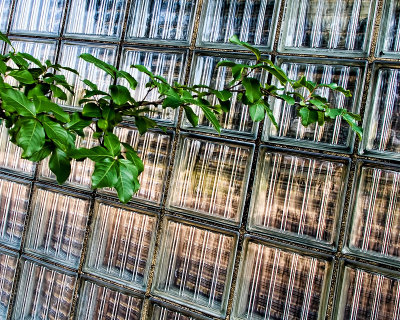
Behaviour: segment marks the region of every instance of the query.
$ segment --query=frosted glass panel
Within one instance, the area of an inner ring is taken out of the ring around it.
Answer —
[[[143,289],[146,285],[148,268],[150,264],[154,237],[156,230],[156,217],[138,213],[131,210],[116,207],[102,203],[97,203],[96,206],[91,240],[89,244],[88,255],[86,262],[85,270],[103,277],[131,286]]]
[[[306,145],[318,148],[341,149],[351,149],[353,132],[351,131],[347,122],[340,117],[331,122],[327,123],[321,127],[317,123],[304,128],[301,124],[301,120],[297,115],[296,108],[276,99],[272,103],[273,112],[279,127],[278,129],[270,123],[268,118],[265,123],[264,139],[278,142],[304,146]],[[281,66],[283,70],[287,73],[290,79],[298,79],[303,76],[312,81],[319,84],[324,83],[335,83],[351,91],[352,97],[346,98],[343,94],[324,88],[317,89],[315,93],[320,95],[326,97],[333,108],[343,108],[356,113],[359,108],[359,98],[363,85],[363,73],[364,69],[362,66],[342,64],[331,64],[331,60],[316,60],[302,59],[288,60],[282,59]],[[302,89],[298,92],[306,97],[309,93],[308,91]],[[286,88],[290,91],[290,87]]]
[[[31,218],[26,241],[25,250],[56,261],[64,265],[77,268],[79,264],[85,235],[89,211],[89,201],[78,198],[58,192],[54,192],[42,189],[37,189],[32,207]]]
[[[327,261],[314,257],[283,250],[256,242],[250,241],[247,244],[241,266],[240,280],[237,285],[236,300],[234,310],[236,318],[245,319],[300,319],[315,320],[320,319],[319,314],[321,309],[321,318],[324,318],[324,305],[327,299],[326,285],[329,280],[330,266]]]
[[[64,13],[65,0],[17,0],[11,30],[14,33],[38,35],[39,34],[52,36],[56,36],[59,34],[62,20]]]
[[[6,319],[8,311],[10,299],[13,292],[13,286],[15,274],[17,268],[18,260],[17,256],[14,256],[14,254],[3,252],[1,250],[0,255],[0,319]]]
[[[173,0],[133,0],[131,4],[130,17],[130,22],[128,26],[127,37],[128,40],[142,39],[154,42],[163,41],[175,41],[175,43],[189,43],[192,31],[192,25],[194,21],[194,12],[196,5],[196,0],[183,0],[179,1]]]
[[[293,155],[277,152],[267,152],[265,146],[261,151],[257,169],[250,211],[249,228],[264,232],[269,230],[280,233],[282,237],[292,236],[305,239],[315,240],[332,246],[336,238],[338,220],[342,209],[342,198],[345,193],[346,175],[347,171],[346,164],[328,159],[319,159],[311,156]]]
[[[134,297],[88,281],[85,281],[80,296],[80,303],[76,319],[83,320],[101,319],[114,320],[139,320],[141,311],[142,299]]]
[[[384,10],[382,15],[382,19],[380,25],[380,32],[378,40],[378,44],[377,48],[376,55],[381,56],[381,55],[388,56],[398,57],[400,53],[400,1],[396,0],[386,0],[384,6]]]
[[[70,5],[68,24],[65,35],[77,37],[86,37],[97,36],[104,40],[108,39],[113,40],[119,39],[121,35],[126,4],[127,2],[123,0],[105,0],[101,1],[91,0],[73,0]]]
[[[11,7],[11,0],[0,0],[0,31],[4,33],[7,30],[8,24],[9,15]]]
[[[98,85],[99,90],[108,91],[108,87],[111,83],[111,77],[105,72],[91,64],[90,64],[79,58],[80,55],[84,53],[89,53],[99,59],[111,64],[113,64],[115,60],[117,52],[116,51],[117,47],[115,46],[94,45],[81,43],[75,42],[77,43],[62,42],[60,64],[78,70],[81,79],[88,79]],[[85,88],[88,88],[79,80],[78,76],[70,72],[64,71],[63,73],[66,77],[67,82],[74,86],[75,96],[73,99],[69,93],[67,101],[58,101],[58,103],[65,104],[72,106],[79,106],[78,101],[83,98]]]
[[[131,90],[131,93],[135,100],[140,101],[146,97],[146,101],[157,101],[159,96],[158,90],[153,90],[147,95],[149,89],[145,87],[146,83],[150,80],[150,77],[134,68],[130,66],[139,64],[143,65],[155,74],[164,77],[171,85],[175,82],[183,83],[185,68],[185,54],[177,51],[151,51],[138,48],[131,48],[127,47],[123,49],[123,61],[120,69],[128,72],[138,81],[138,85],[135,91]],[[171,123],[175,122],[175,116],[177,111],[170,109],[165,109],[160,106],[158,108],[150,107],[153,111],[147,114],[148,116],[156,120],[167,121],[165,122]],[[123,79],[122,83],[128,87],[128,82]]]
[[[16,182],[1,178],[0,181],[0,242],[8,246],[19,249],[24,228],[26,215],[28,210],[29,195],[30,191],[30,186],[28,183]]]
[[[207,0],[203,5],[202,27],[200,32],[200,42],[207,46],[232,46],[229,43],[229,38],[234,35],[238,35],[239,39],[254,45],[266,47],[270,48],[274,37],[275,23],[275,16],[279,8],[280,1],[268,0]]]
[[[253,151],[251,145],[232,144],[228,142],[218,142],[199,139],[189,136],[182,136],[180,142],[180,148],[176,157],[174,171],[172,178],[168,204],[168,207],[196,215],[205,215],[210,218],[222,219],[227,223],[239,224],[243,208],[244,196],[246,191],[251,160]]]
[[[374,13],[376,4],[376,0],[351,0],[347,1],[337,0],[330,1],[320,0],[290,0],[286,5],[281,42],[281,50],[301,53],[307,51],[316,54],[350,55],[366,56],[369,51],[371,25],[374,18]]]
[[[28,260],[23,261],[22,273],[18,288],[16,301],[12,318],[13,320],[30,319],[38,319],[43,320],[47,319],[68,320],[70,316],[71,309],[76,280],[75,276],[64,272],[58,269],[54,269],[49,266],[44,266]]]
[[[234,236],[209,230],[183,223],[167,220],[162,241],[161,258],[157,264],[156,277],[153,289],[158,294],[189,304],[198,309],[204,309],[216,315],[225,313],[227,297],[230,287],[230,280],[234,253],[236,246],[236,240]]]

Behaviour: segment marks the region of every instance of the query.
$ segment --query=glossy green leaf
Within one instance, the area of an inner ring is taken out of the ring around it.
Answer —
[[[310,110],[310,109],[306,107],[303,107],[299,109],[299,116],[301,117],[301,121],[302,125],[306,127],[309,125],[318,121],[318,112],[315,110]]]
[[[74,141],[68,133],[66,129],[62,127],[59,123],[55,122],[47,116],[40,116],[40,120],[48,137],[54,142],[56,146],[65,152],[67,152],[69,149],[74,147]]]
[[[61,89],[55,85],[51,84],[50,86],[50,90],[53,92],[53,96],[56,98],[60,98],[59,99],[64,101],[67,100],[67,96],[65,92]]]
[[[79,57],[87,62],[94,64],[97,67],[101,69],[111,76],[111,77],[115,79],[116,77],[116,73],[118,70],[113,66],[103,61],[98,59],[92,55],[87,53],[86,53],[79,55],[81,56]]]
[[[196,127],[198,125],[199,117],[194,113],[193,109],[189,106],[184,106],[184,110],[186,115],[186,117],[193,127]]]
[[[114,103],[118,105],[123,105],[127,103],[131,98],[130,92],[129,91],[126,87],[119,85],[110,85],[110,92]]]
[[[82,160],[86,158],[88,158],[96,162],[104,160],[106,158],[113,160],[114,158],[113,154],[108,150],[105,148],[101,146],[97,146],[90,149],[85,148],[81,148],[73,150],[69,153],[71,157],[78,160]]]
[[[92,177],[92,187],[95,188],[114,187],[118,180],[117,169],[118,161],[114,159],[105,158],[100,161],[96,161]]]
[[[133,194],[139,190],[140,186],[138,179],[138,171],[135,165],[131,161],[124,159],[119,159],[119,166],[117,174],[118,176],[117,183],[115,184],[115,188],[117,192],[119,199],[122,203],[126,203],[132,198]]]
[[[61,122],[66,123],[70,121],[70,118],[68,113],[63,110],[60,106],[54,103],[47,98],[43,96],[37,96],[33,98],[33,101],[36,107],[36,111],[38,114],[42,113],[46,113],[53,114],[56,119]]]
[[[134,163],[138,170],[139,174],[144,171],[144,165],[142,161],[135,150],[132,147],[132,146],[126,143],[122,143],[122,144],[125,149],[125,155],[126,159],[127,159],[133,163]]]
[[[259,102],[256,103],[252,105],[250,105],[249,110],[250,115],[253,121],[257,122],[263,120],[265,116],[265,108],[263,103]]]
[[[116,74],[117,78],[122,78],[126,80],[128,82],[131,89],[134,90],[136,89],[138,83],[134,77],[127,72],[126,71],[119,70]]]
[[[114,134],[109,132],[105,134],[104,139],[104,145],[106,149],[110,151],[113,156],[119,156],[121,151],[121,148],[119,138]]]
[[[261,59],[261,55],[260,51],[256,48],[252,46],[246,42],[244,42],[240,41],[237,35],[233,35],[229,40],[230,42],[244,47],[254,53],[258,61],[259,60]]]
[[[100,107],[95,103],[88,103],[86,104],[85,104],[82,110],[82,115],[86,117],[100,118],[102,115]]]
[[[25,158],[31,157],[34,153],[38,152],[43,146],[45,142],[45,133],[44,129],[40,123],[36,119],[30,118],[24,118],[19,121],[20,130],[17,135],[16,139],[17,145],[23,149],[22,157]]]
[[[34,117],[36,114],[36,110],[33,102],[28,99],[21,91],[12,89],[4,89],[0,91],[0,95],[4,103],[14,108],[19,115],[24,116],[30,116]]]
[[[245,94],[250,103],[254,103],[259,100],[262,96],[262,94],[260,88],[260,81],[254,78],[248,77],[244,78],[242,83],[245,89]]]
[[[70,160],[66,153],[62,150],[58,148],[56,148],[52,153],[52,154],[49,160],[49,167],[52,172],[56,175],[57,182],[62,185],[68,178],[70,174],[71,168]]]

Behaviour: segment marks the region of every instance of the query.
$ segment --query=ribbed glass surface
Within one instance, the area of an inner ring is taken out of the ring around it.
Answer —
[[[117,55],[116,46],[97,45],[74,42],[63,42],[61,48],[61,53],[60,64],[78,70],[81,79],[88,79],[98,85],[99,90],[108,91],[108,87],[111,83],[111,77],[105,72],[91,64],[90,64],[79,58],[80,55],[84,53],[89,53],[98,58],[108,63],[113,64]],[[79,106],[78,101],[83,98],[85,88],[88,88],[79,79],[76,75],[65,70],[63,73],[65,75],[67,82],[74,86],[75,95],[72,99],[71,94],[67,93],[68,97],[68,101],[58,101],[58,103],[65,104],[72,106]]]
[[[4,33],[7,29],[8,25],[9,14],[11,7],[11,0],[0,0],[0,31]]]
[[[344,275],[342,281],[342,286],[340,294],[340,302],[337,308],[338,315],[336,319],[341,320],[370,320],[372,319],[377,320],[398,319],[400,316],[400,280],[392,276],[387,276],[374,272],[367,271],[353,266],[346,266],[344,270]]]
[[[196,317],[174,310],[162,305],[155,304],[152,306],[151,315],[151,320],[187,320],[204,319],[208,319],[200,316]]]
[[[336,224],[340,215],[345,188],[346,175],[347,169],[346,164],[328,159],[319,159],[309,155],[294,155],[278,152],[268,152],[264,147],[260,154],[250,210],[249,227],[262,232],[268,231],[279,232],[284,238],[288,235],[299,238],[306,238],[326,244],[332,245],[336,238],[337,228]]]
[[[272,104],[273,112],[279,127],[278,129],[270,123],[268,118],[265,123],[264,138],[266,140],[277,141],[297,145],[303,145],[307,144],[313,147],[319,148],[342,149],[350,149],[352,145],[352,133],[347,122],[339,117],[333,121],[327,123],[322,127],[317,124],[314,124],[307,127],[302,126],[295,107],[289,105],[281,100],[275,99]],[[332,108],[344,108],[353,112],[357,112],[359,103],[359,95],[363,85],[363,67],[359,66],[343,64],[332,64],[327,60],[314,60],[314,63],[308,59],[295,59],[294,61],[281,59],[281,67],[288,75],[290,79],[298,79],[302,76],[318,84],[335,83],[351,91],[352,97],[346,98],[343,94],[329,90],[328,88],[319,88],[314,92],[327,98],[330,103]],[[302,89],[298,92],[304,96],[308,96],[309,92],[305,89]],[[292,87],[286,87],[289,91]]]
[[[398,242],[398,238],[400,227],[400,208],[399,204],[400,186],[400,172],[380,167],[363,166],[360,173],[355,198],[351,228],[349,235],[349,245],[351,249],[375,255],[399,259],[400,255]]]
[[[6,319],[10,301],[13,290],[13,284],[18,262],[18,258],[13,254],[6,252],[0,251],[0,316],[2,319]]]
[[[53,64],[55,61],[56,41],[49,40],[47,41],[45,40],[21,38],[12,38],[11,41],[16,51],[28,53],[32,55],[36,58],[43,63],[47,60],[50,60]],[[30,67],[38,67],[31,62]]]
[[[38,35],[39,34],[53,36],[59,35],[62,20],[64,13],[65,0],[17,0],[11,30],[14,33]]]
[[[200,44],[212,47],[222,47],[229,46],[229,38],[233,35],[238,35],[240,40],[256,45],[270,48],[272,44],[275,26],[275,16],[279,8],[280,1],[268,0],[207,0],[203,6],[201,33],[200,34]]]
[[[85,281],[81,293],[81,297],[79,309],[75,319],[84,320],[100,319],[115,320],[136,320],[140,319],[142,299],[128,295],[94,283],[93,282]]]
[[[197,0],[132,0],[129,21],[129,25],[127,31],[127,40],[147,40],[151,42],[166,41],[173,41],[176,43],[187,43],[190,41],[194,19],[194,13]]]
[[[379,41],[377,50],[376,55],[381,56],[381,55],[398,56],[400,52],[400,1],[396,0],[386,0],[384,5],[384,9],[381,22],[380,27]]]
[[[55,191],[51,191],[43,189],[36,189],[34,199],[25,247],[26,250],[35,254],[51,259],[68,266],[77,268],[79,263],[85,235],[89,211],[89,201]]]
[[[78,37],[101,37],[102,41],[107,39],[114,40],[119,39],[121,35],[126,4],[127,2],[123,0],[105,0],[101,1],[93,0],[88,0],[84,1],[78,0],[73,0],[70,4],[68,23],[66,30],[66,34],[69,36]]]
[[[210,218],[222,219],[227,223],[239,223],[243,209],[244,197],[247,185],[251,159],[253,151],[251,146],[218,141],[209,141],[190,136],[182,136],[180,143],[180,149],[176,157],[174,172],[171,183],[172,192],[169,196],[168,207],[196,215],[205,215]]]
[[[157,101],[159,97],[159,94],[155,89],[148,93],[149,89],[145,87],[146,83],[150,80],[150,77],[134,68],[130,66],[139,64],[143,65],[156,75],[159,75],[165,78],[171,85],[176,82],[182,83],[184,79],[185,65],[186,61],[184,52],[174,51],[159,51],[147,50],[140,48],[125,47],[122,54],[123,58],[121,69],[128,72],[138,81],[138,85],[135,91],[131,90],[131,94],[135,100],[140,101],[146,97],[146,101]],[[177,111],[170,109],[165,109],[160,106],[158,108],[150,107],[153,111],[147,114],[152,118],[156,120],[165,121],[169,123],[174,123]],[[128,82],[125,80],[121,81],[124,85],[128,86]]]
[[[299,53],[309,51],[315,54],[358,55],[364,56],[368,53],[371,34],[371,24],[373,19],[376,1],[372,0],[351,0],[347,1],[337,0],[291,0],[286,3],[286,8],[283,25],[283,33],[281,39],[281,50],[298,51]]]
[[[375,70],[373,84],[370,89],[369,109],[364,126],[366,130],[366,135],[363,142],[365,151],[381,154],[386,156],[398,158],[400,151],[400,143],[399,139],[400,131],[400,100],[399,96],[400,90],[400,69],[395,69],[375,66]]]
[[[0,177],[0,242],[13,248],[19,249],[24,228],[26,216],[28,209],[30,188],[29,184],[18,181],[16,182],[6,179]]]
[[[194,63],[195,68],[192,68],[191,83],[196,84],[208,85],[217,90],[223,90],[229,83],[232,79],[232,73],[225,67],[217,68],[217,63],[224,60],[230,60],[239,63],[252,63],[247,59],[235,59],[235,56],[224,57],[204,55],[196,55]],[[231,108],[229,113],[225,113],[218,117],[224,134],[239,135],[254,137],[258,127],[250,118],[248,110],[248,106],[237,101],[238,93],[234,91],[231,101]],[[192,106],[199,118],[199,125],[196,130],[216,132],[205,116],[199,106]],[[185,117],[183,124],[185,128],[195,129]],[[209,97],[206,99],[213,104],[219,104],[218,99]],[[264,77],[258,73],[251,76],[259,79]],[[241,90],[241,87],[236,88]]]
[[[146,284],[148,268],[150,264],[155,231],[156,229],[156,217],[121,208],[103,203],[96,203],[94,219],[94,225],[92,229],[92,236],[89,246],[88,256],[86,260],[85,270],[103,277],[134,287],[143,288]]]
[[[159,263],[157,264],[156,277],[153,289],[156,293],[174,300],[178,300],[191,305],[197,309],[204,309],[214,314],[224,314],[226,307],[227,296],[229,292],[233,258],[236,247],[236,241],[234,236],[184,223],[168,220],[167,224],[164,229]]]
[[[18,292],[16,299],[12,320],[31,319],[37,319],[68,320],[70,316],[74,291],[76,282],[76,277],[72,275],[64,273],[58,269],[54,269],[49,266],[44,266],[28,260],[24,260],[23,263],[21,278],[19,283]]]

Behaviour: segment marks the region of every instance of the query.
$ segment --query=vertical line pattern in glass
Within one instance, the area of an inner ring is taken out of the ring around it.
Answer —
[[[187,315],[175,310],[169,309],[166,307],[159,305],[155,304],[152,306],[151,315],[151,319],[154,320],[170,320],[174,319],[185,320],[193,320],[197,319],[197,318]],[[206,319],[208,318],[203,317],[200,317],[200,319]]]
[[[394,56],[398,56],[400,51],[400,4],[398,0],[386,0],[384,6],[384,10],[382,16],[382,20],[380,26],[379,40],[376,55],[379,56],[385,55]]]
[[[0,252],[0,316],[2,319],[6,319],[8,311],[10,299],[11,298],[14,280],[15,274],[17,268],[18,262],[18,257],[4,252]]]
[[[11,0],[0,0],[0,31],[4,33],[6,31],[8,24],[9,17],[9,13],[11,8]]]

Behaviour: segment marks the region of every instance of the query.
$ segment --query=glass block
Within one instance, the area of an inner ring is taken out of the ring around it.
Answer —
[[[196,319],[200,320],[204,320],[211,319],[201,315],[181,310],[177,311],[176,308],[171,305],[164,303],[152,303],[149,319],[154,320],[196,320]]]
[[[91,234],[91,238],[88,247],[88,253],[84,270],[91,273],[116,281],[135,288],[144,289],[147,282],[148,268],[150,267],[154,237],[156,232],[156,217],[123,208],[113,206],[103,203],[96,203],[93,226]]]
[[[311,54],[345,56],[367,56],[369,52],[370,46],[372,29],[377,1],[373,0],[351,0],[344,2],[340,0],[325,1],[321,0],[291,0],[286,3],[280,43],[280,50],[284,52],[311,53]]]
[[[188,44],[191,38],[196,4],[198,0],[183,0],[179,1],[169,0],[132,0],[127,33],[126,39],[134,41],[147,41],[156,43],[165,42],[169,44],[173,41],[175,45],[184,44]]]
[[[16,320],[27,319],[34,319],[43,320],[47,319],[68,320],[70,316],[76,282],[76,276],[73,274],[64,270],[54,268],[47,265],[41,265],[33,261],[25,260],[23,262],[22,273],[17,292],[16,302],[14,308],[12,319]]]
[[[262,146],[258,162],[250,207],[250,216],[248,224],[249,229],[264,232],[272,232],[284,237],[295,237],[298,241],[311,240],[323,245],[333,246],[337,238],[337,230],[347,183],[347,162],[328,158],[318,158],[310,154],[288,154],[279,150],[273,151]]]
[[[389,167],[363,165],[359,170],[356,192],[355,190],[351,228],[349,234],[349,248],[365,255],[370,255],[378,257],[400,260],[400,207],[398,200],[400,193],[400,172]]]
[[[277,99],[273,99],[271,106],[279,127],[278,129],[267,119],[265,123],[263,140],[268,141],[299,146],[307,146],[312,148],[325,149],[339,149],[351,152],[354,140],[354,134],[347,123],[341,117],[332,122],[326,123],[322,127],[317,124],[310,125],[306,128],[301,125],[301,120],[297,115],[296,108],[287,104]],[[332,59],[318,59],[286,58],[280,57],[277,62],[288,75],[290,79],[298,79],[303,76],[312,81],[319,84],[325,83],[335,83],[351,91],[352,97],[347,98],[342,94],[338,92],[334,92],[327,88],[320,88],[316,90],[316,93],[327,98],[332,108],[344,108],[352,112],[357,113],[361,102],[361,95],[363,87],[364,77],[365,63],[359,64],[346,60],[340,61],[332,61]],[[299,88],[299,93],[304,95],[309,94],[309,92]],[[290,91],[290,87],[286,88]]]
[[[0,126],[0,167],[7,170],[16,171],[29,176],[33,176],[35,168],[35,163],[27,160],[21,159],[22,150],[20,148],[9,141],[8,129],[5,126],[4,121]]]
[[[84,161],[71,160],[71,172],[69,177],[65,184],[84,189],[90,189],[91,185],[91,177],[94,169],[94,165],[93,161],[89,159],[85,159]],[[85,128],[84,131],[85,136],[83,137],[78,136],[76,140],[75,144],[77,148],[91,148],[98,145],[98,140],[93,138],[94,131],[89,128]],[[40,166],[40,178],[45,179],[56,180],[56,176],[52,173],[49,167],[49,158],[44,159]]]
[[[133,98],[139,102],[145,98],[149,101],[157,101],[159,95],[157,91],[153,90],[147,95],[149,89],[145,87],[146,83],[150,80],[149,76],[130,66],[138,64],[143,65],[155,74],[163,77],[171,84],[177,82],[182,83],[184,80],[186,61],[184,52],[161,50],[147,50],[139,48],[125,47],[122,54],[123,59],[121,69],[128,72],[138,81],[138,85],[135,91],[130,90]],[[164,121],[170,123],[174,123],[176,117],[177,111],[169,108],[164,110],[161,105],[157,108],[150,106],[152,111],[147,115],[156,120]],[[125,85],[128,86],[128,82],[125,80],[120,81]]]
[[[79,264],[84,240],[89,212],[89,201],[56,191],[52,191],[38,188],[35,192],[32,208],[31,217],[25,247],[26,251],[48,258],[70,267],[77,268]]]
[[[17,0],[11,28],[12,33],[26,34],[55,36],[59,35],[64,12],[65,0],[60,0],[56,1],[52,0]],[[29,18],[26,16],[29,15]]]
[[[217,68],[217,63],[224,60],[232,60],[237,63],[250,63],[255,62],[243,57],[239,60],[237,55],[233,56],[224,56],[224,57],[200,54],[196,54],[194,59],[193,66],[191,73],[191,84],[198,84],[207,85],[218,90],[223,90],[232,79],[232,73],[225,67]],[[238,136],[246,136],[254,138],[257,132],[258,124],[253,122],[249,115],[248,106],[237,101],[238,92],[234,92],[231,101],[231,111],[218,116],[221,126],[223,134]],[[199,122],[198,127],[194,128],[184,116],[183,127],[193,130],[208,131],[215,133],[217,132],[204,115],[199,106],[191,106],[199,118]],[[207,100],[214,104],[219,104],[218,100],[214,97],[208,97]],[[265,74],[257,72],[253,77],[263,80]],[[238,89],[243,88],[238,86]]]
[[[400,315],[400,305],[399,301],[400,293],[400,281],[398,276],[388,275],[373,272],[354,266],[345,266],[343,274],[341,287],[339,293],[335,319],[342,320],[352,319],[363,320],[368,320],[373,319],[377,320],[398,319]]]
[[[140,189],[134,196],[134,200],[150,202],[160,206],[163,195],[166,176],[170,157],[172,137],[168,134],[164,134],[156,131],[150,131],[140,137],[138,130],[134,128],[127,128],[119,127],[114,129],[114,133],[123,141],[131,145],[136,150],[144,165],[144,171],[139,175]],[[107,190],[102,190],[102,192],[111,192],[115,194],[115,191]]]
[[[116,58],[117,52],[117,47],[112,45],[91,44],[74,42],[63,42],[60,53],[61,54],[60,63],[61,65],[76,69],[80,73],[80,78],[73,73],[66,71],[61,72],[65,75],[67,82],[74,86],[75,95],[73,98],[70,93],[67,93],[68,97],[68,101],[57,101],[58,103],[73,106],[77,106],[79,105],[78,101],[84,97],[84,89],[87,88],[79,79],[87,79],[98,85],[99,90],[108,91],[108,87],[111,83],[111,77],[107,73],[91,64],[90,64],[79,58],[80,54],[87,53],[92,54],[93,56],[110,64],[113,64]]]
[[[324,318],[331,272],[330,262],[318,257],[296,253],[251,240],[246,243],[245,249],[240,268],[239,279],[236,288],[234,304],[234,319],[300,319],[315,320]]]
[[[196,225],[192,225],[177,221],[167,220],[161,244],[160,258],[156,266],[155,276],[152,289],[155,293],[204,311],[214,315],[225,315],[227,300],[229,293],[237,238],[235,234],[228,234],[219,230],[210,230]]]
[[[2,251],[0,253],[0,317],[6,320],[8,311],[9,305],[10,300],[12,295],[14,279],[18,263],[18,259],[16,255],[10,252]]]
[[[24,228],[26,216],[28,210],[30,189],[30,184],[23,181],[12,181],[2,176],[0,179],[0,243],[14,248],[19,249]]]
[[[229,38],[234,35],[238,36],[240,40],[265,49],[271,50],[274,38],[275,31],[276,17],[279,11],[280,1],[268,0],[207,0],[203,5],[203,9],[200,28],[199,45],[210,47],[231,47],[237,49],[238,47],[229,43]]]
[[[102,40],[120,40],[121,35],[126,5],[126,1],[122,0],[110,0],[102,1],[88,0],[83,2],[79,0],[74,0],[70,3],[68,23],[66,30],[66,35],[80,38],[101,37]]]
[[[400,2],[397,0],[385,0],[381,21],[380,24],[380,31],[377,44],[376,53],[377,56],[382,56],[389,57],[398,58],[400,53]]]
[[[9,16],[11,7],[11,0],[0,0],[0,31],[4,33],[6,32],[8,25]]]
[[[375,65],[373,69],[373,78],[371,82],[367,108],[364,121],[364,127],[365,133],[362,143],[362,147],[365,153],[371,154],[386,158],[392,158],[399,161],[400,145],[400,69],[394,69],[384,65]]]
[[[141,312],[142,302],[142,298],[135,297],[89,281],[85,281],[82,288],[80,296],[80,301],[77,313],[76,319],[83,320],[101,319],[116,320],[124,319],[139,320]]]
[[[173,172],[168,203],[169,208],[190,213],[196,215],[203,215],[208,217],[222,220],[226,223],[239,225],[244,203],[253,151],[253,146],[249,144],[235,144],[227,141],[211,140],[204,140],[200,137],[183,135],[180,141]]]

